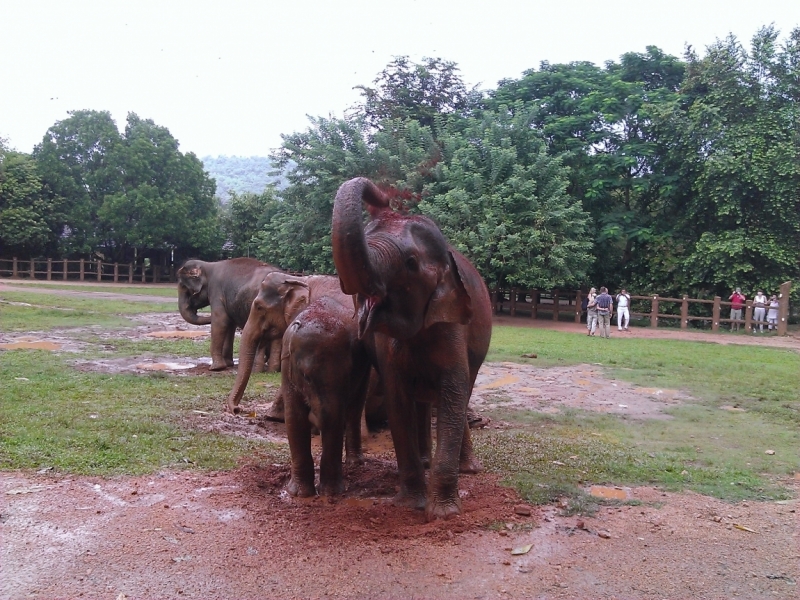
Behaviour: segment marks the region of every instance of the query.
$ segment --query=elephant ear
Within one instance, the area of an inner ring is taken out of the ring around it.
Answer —
[[[465,288],[459,272],[452,252],[448,251],[448,265],[441,277],[438,285],[428,305],[425,316],[424,327],[426,328],[438,322],[466,324],[471,320],[472,316],[471,298]]]
[[[292,322],[296,315],[308,305],[309,299],[309,291],[308,284],[304,281],[298,278],[290,277],[286,277],[279,287],[280,294],[283,300],[284,314],[284,318],[287,325]]]

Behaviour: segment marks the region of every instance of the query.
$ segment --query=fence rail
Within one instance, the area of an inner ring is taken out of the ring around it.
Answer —
[[[687,329],[691,322],[710,322],[712,332],[718,332],[721,324],[741,324],[747,330],[756,325],[768,325],[767,320],[756,320],[753,316],[754,308],[752,300],[746,300],[743,319],[722,318],[722,309],[731,307],[732,302],[724,301],[718,296],[713,299],[690,298],[686,296],[679,298],[663,297],[656,295],[632,295],[630,315],[637,318],[648,319],[651,327],[658,327],[660,320],[678,319],[681,329]],[[542,290],[514,288],[510,289],[496,289],[491,292],[493,312],[500,315],[507,309],[511,316],[528,316],[535,319],[539,317],[541,312],[549,313],[553,320],[558,321],[561,314],[572,314],[576,323],[580,323],[583,312],[581,306],[585,293],[580,290]],[[791,282],[785,282],[780,286],[777,329],[778,335],[785,335],[787,331]],[[642,308],[649,304],[649,310],[632,310],[634,306]],[[711,315],[707,313],[707,306],[711,306]],[[693,310],[705,314],[691,314]],[[671,309],[676,312],[664,312]]]
[[[156,283],[176,281],[174,270],[170,268],[165,269],[157,265],[146,266],[138,263],[107,263],[100,260],[74,259],[76,260],[41,258],[20,260],[16,258],[8,259],[0,259],[0,277],[52,280],[95,281],[99,282]]]

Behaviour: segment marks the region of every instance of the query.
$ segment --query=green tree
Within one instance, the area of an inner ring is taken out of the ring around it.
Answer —
[[[63,220],[61,199],[53,195],[44,187],[38,174],[35,161],[28,155],[7,150],[0,144],[0,246],[5,254],[17,256],[25,258],[45,254],[55,249],[61,232],[60,227]]]
[[[664,148],[665,172],[679,182],[664,195],[660,223],[660,236],[670,239],[669,261],[662,262],[653,254],[647,264],[651,284],[726,295],[737,285],[751,292],[760,287],[775,291],[782,281],[800,277],[800,84],[800,28],[792,31],[783,45],[778,43],[778,32],[770,26],[755,34],[749,53],[733,35],[710,46],[704,58],[691,51],[687,53],[687,77],[679,99],[663,107],[659,130]]]
[[[588,216],[577,201],[567,193],[567,171],[559,158],[548,155],[542,134],[531,126],[534,115],[519,102],[511,110],[502,105],[498,111],[484,111],[453,125],[443,137],[443,159],[437,168],[437,182],[429,186],[420,210],[436,220],[451,243],[472,260],[490,286],[534,288],[547,288],[578,285],[584,282],[592,259]]]
[[[276,196],[274,188],[268,186],[262,193],[258,194],[250,192],[238,193],[231,191],[228,203],[223,206],[223,225],[227,240],[225,247],[233,256],[250,256],[257,251],[258,242],[255,238],[260,231],[272,220],[279,208],[279,202]]]
[[[68,254],[88,253],[99,247],[105,238],[97,214],[107,195],[117,193],[120,188],[120,172],[110,159],[112,153],[123,140],[109,112],[83,110],[70,112],[68,118],[58,122],[48,129],[41,144],[36,146],[33,153],[43,182],[55,195],[64,199],[64,234],[62,238],[63,251]]]

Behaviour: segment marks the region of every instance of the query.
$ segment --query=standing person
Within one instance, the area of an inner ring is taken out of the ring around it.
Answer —
[[[599,325],[601,336],[607,339],[610,338],[610,326],[611,314],[613,310],[613,299],[607,292],[607,288],[601,286],[600,291],[600,295],[596,298],[597,312],[597,318]]]
[[[616,297],[617,307],[617,313],[618,329],[619,331],[628,330],[630,318],[629,310],[631,299],[625,288],[622,288],[620,292]]]
[[[731,331],[735,330],[738,331],[741,323],[737,322],[742,320],[742,309],[745,303],[746,297],[741,293],[741,289],[737,287],[728,299],[731,301],[731,310],[730,314],[731,324]]]
[[[768,327],[770,331],[774,328],[777,330],[777,322],[778,316],[779,302],[776,295],[773,294],[770,298],[769,307],[768,311],[767,316]]]
[[[597,296],[596,292],[596,288],[592,287],[587,297],[587,328],[588,332],[587,335],[594,335],[594,330],[597,324],[597,317],[596,300]]]
[[[756,295],[753,300],[754,306],[753,318],[754,322],[753,327],[754,334],[756,330],[755,326],[755,322],[758,322],[759,330],[760,334],[764,332],[763,325],[765,320],[767,303],[767,298],[762,290],[758,290]]]

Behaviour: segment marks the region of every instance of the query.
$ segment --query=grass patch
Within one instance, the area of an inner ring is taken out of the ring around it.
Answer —
[[[19,283],[13,282],[9,285],[16,285],[18,287],[74,291],[85,293],[92,293],[97,292],[134,295],[161,296],[167,298],[173,298],[177,299],[177,284],[170,287],[159,286],[155,287],[144,286],[139,284],[98,285],[94,284],[89,285],[83,284],[60,284],[40,282],[32,283]]]
[[[641,385],[684,389],[694,396],[717,406],[729,404],[758,412],[779,423],[800,425],[800,354],[794,351],[759,346],[727,345],[688,341],[618,337],[607,340],[576,334],[537,329],[500,326],[494,328],[488,361],[535,362],[520,358],[520,354],[534,352],[539,355],[534,364],[544,366],[588,363],[603,365],[612,376]]]
[[[38,469],[51,467],[57,471],[92,475],[142,474],[165,468],[225,469],[235,466],[238,458],[257,450],[281,460],[287,457],[286,448],[280,445],[205,432],[191,427],[186,419],[194,409],[218,414],[233,383],[233,376],[182,378],[162,375],[142,376],[122,374],[110,375],[77,372],[68,367],[62,357],[40,351],[0,352],[0,375],[4,383],[0,391],[0,469]],[[277,378],[271,374],[256,376],[271,381]]]

